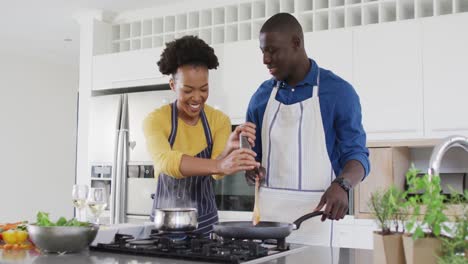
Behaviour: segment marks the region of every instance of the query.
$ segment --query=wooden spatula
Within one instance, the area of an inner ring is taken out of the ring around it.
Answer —
[[[253,217],[252,222],[253,220],[253,225],[257,225],[260,221],[260,214],[258,202],[259,183],[259,179],[260,178],[256,177],[255,182],[255,197],[253,213]],[[240,148],[244,148],[251,149],[251,147],[247,137],[245,136],[240,135],[239,142],[240,140]],[[255,168],[255,173],[259,174],[258,168]]]
[[[260,221],[260,212],[258,202],[259,204],[259,177],[256,177],[255,182],[255,196],[253,214],[253,220],[252,218],[253,224],[254,226],[258,224]]]

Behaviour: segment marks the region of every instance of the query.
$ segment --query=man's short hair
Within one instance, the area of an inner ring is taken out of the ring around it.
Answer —
[[[294,16],[288,13],[277,13],[268,19],[263,25],[260,30],[260,33],[272,32],[291,33],[296,33],[303,40],[303,32],[302,28],[300,24]]]

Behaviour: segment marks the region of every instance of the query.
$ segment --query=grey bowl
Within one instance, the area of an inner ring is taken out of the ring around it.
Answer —
[[[30,238],[39,249],[46,252],[55,252],[59,253],[72,252],[78,252],[87,248],[96,237],[99,227],[98,225],[91,224],[85,227],[78,227],[60,226],[46,227],[38,226],[34,224],[29,224],[27,228]]]

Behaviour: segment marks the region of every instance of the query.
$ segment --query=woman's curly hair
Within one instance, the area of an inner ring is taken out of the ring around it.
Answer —
[[[166,43],[166,47],[162,53],[160,59],[157,64],[161,73],[166,75],[175,74],[180,66],[187,65],[205,66],[209,69],[216,69],[219,64],[218,59],[214,53],[214,49],[196,36],[185,36],[170,42]]]

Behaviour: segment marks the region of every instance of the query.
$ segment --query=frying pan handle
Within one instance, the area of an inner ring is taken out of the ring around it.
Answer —
[[[323,213],[323,211],[317,211],[315,212],[309,213],[303,216],[302,216],[295,221],[294,222],[295,229],[299,229],[302,222],[316,216],[322,215]]]

